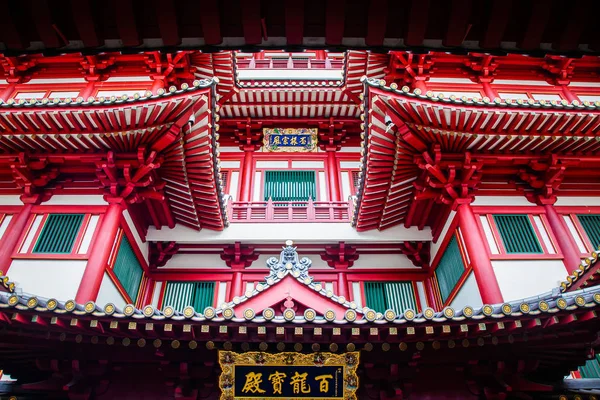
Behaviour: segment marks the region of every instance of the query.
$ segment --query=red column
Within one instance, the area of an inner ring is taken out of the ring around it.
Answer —
[[[94,92],[95,88],[95,85],[96,81],[88,81],[88,82],[85,88],[80,92],[79,97],[82,97],[86,102],[89,97],[91,97]]]
[[[163,88],[165,84],[164,77],[156,77],[152,78],[154,79],[151,89],[151,90],[153,94],[157,94],[158,89]]]
[[[561,252],[564,258],[565,267],[568,273],[570,273],[578,267],[581,262],[580,252],[572,238],[571,234],[566,227],[563,220],[558,214],[552,204],[545,204],[544,207],[548,221],[556,239]]]
[[[4,101],[5,102],[9,99],[14,92],[16,88],[14,84],[8,85],[5,89],[0,92],[0,99]]]
[[[417,76],[414,81],[413,86],[414,84],[414,88],[418,88],[421,90],[421,94],[424,95],[428,90],[428,89],[425,83],[425,77],[421,77]]]
[[[90,301],[95,301],[97,297],[106,268],[108,264],[111,252],[118,230],[122,213],[122,207],[121,202],[114,202],[109,205],[103,218],[96,237],[92,246],[88,262],[76,295],[75,301],[81,304]]]
[[[235,296],[240,296],[243,294],[242,291],[242,272],[238,271],[237,271],[233,273],[233,275],[230,292],[229,297],[229,301],[232,301]]]
[[[241,177],[241,187],[239,197],[239,201],[252,201],[251,193],[252,187],[253,163],[253,158],[254,146],[250,146],[244,149],[244,154],[242,170]]]
[[[485,96],[492,100],[493,100],[498,97],[499,97],[495,91],[492,88],[489,81],[482,81],[482,87],[484,91],[485,95]]]
[[[458,206],[457,213],[459,220],[459,225],[465,244],[473,271],[478,285],[482,300],[486,304],[491,304],[502,303],[503,299],[501,293],[488,253],[485,249],[487,248],[487,244],[481,234],[474,214],[470,205],[465,203]]]
[[[565,97],[569,102],[573,102],[575,100],[579,101],[579,100],[576,95],[574,95],[568,87],[569,86],[563,85],[561,85],[562,92]]]
[[[346,300],[349,300],[349,296],[348,283],[346,272],[338,272],[338,288],[337,292],[338,296],[344,296]]]
[[[33,204],[24,204],[24,205],[20,212],[14,215],[13,216],[9,225],[0,242],[0,269],[6,274],[12,262],[12,255],[17,245],[22,233],[26,229],[32,210]]]
[[[339,166],[338,162],[336,158],[336,152],[333,150],[327,150],[327,169],[329,184],[329,193],[330,201],[341,201],[341,191],[339,173]]]

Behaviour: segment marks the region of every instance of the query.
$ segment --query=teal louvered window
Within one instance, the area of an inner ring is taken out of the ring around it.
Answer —
[[[413,288],[412,282],[408,281],[402,281],[400,282],[364,282],[366,302],[366,306],[371,309],[382,313],[389,309],[394,310],[398,315],[408,309],[417,310],[416,300]]]
[[[289,170],[285,171],[265,171],[264,201],[271,199],[275,202],[306,201],[310,198],[316,201],[316,175],[315,171],[308,171]]]
[[[60,254],[69,254],[71,253],[84,218],[84,214],[49,214],[34,247],[33,253]]]
[[[594,359],[591,360],[587,360],[585,365],[579,367],[579,371],[581,375],[581,378],[593,378],[597,379],[600,378],[600,355],[596,355]]]
[[[465,270],[463,261],[459,246],[455,234],[448,244],[435,271],[435,273],[442,300],[445,303],[462,276]]]
[[[143,269],[130,243],[127,238],[123,235],[113,267],[113,272],[132,301],[135,304],[137,297],[143,274]]]
[[[167,282],[163,302],[163,307],[170,306],[177,311],[182,312],[186,306],[192,306],[195,311],[203,313],[206,307],[212,307],[213,303],[215,288],[215,282],[205,281],[200,282]]]
[[[528,216],[524,214],[504,214],[493,216],[507,254],[542,254],[543,250],[538,240],[534,229]]]
[[[600,246],[600,215],[596,214],[594,215],[578,215],[579,220],[584,230],[588,237],[593,248],[596,249]]]

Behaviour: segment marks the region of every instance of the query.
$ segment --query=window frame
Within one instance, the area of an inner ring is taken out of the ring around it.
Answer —
[[[578,217],[578,215],[588,214],[591,215],[600,215],[600,206],[559,206],[555,207],[558,214],[562,217],[569,217],[586,250],[585,252],[580,252],[581,258],[587,257],[593,252],[597,250],[592,244]],[[580,248],[576,244],[575,240],[574,240],[576,249]],[[566,230],[570,232],[567,226]]]

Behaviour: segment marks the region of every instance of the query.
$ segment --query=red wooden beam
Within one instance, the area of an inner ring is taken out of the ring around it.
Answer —
[[[242,14],[242,26],[246,44],[254,45],[262,43],[262,27],[260,11],[260,0],[245,0],[241,2]]]
[[[74,21],[81,40],[86,47],[95,47],[100,45],[95,27],[94,19],[92,13],[89,0],[75,0],[70,2]]]
[[[443,41],[443,45],[449,47],[460,46],[464,40],[470,27],[468,24],[472,8],[472,0],[452,0],[446,35]]]
[[[29,7],[31,11],[33,21],[40,38],[46,48],[53,48],[60,47],[61,43],[53,25],[51,18],[50,10],[48,6],[47,0],[41,0],[30,3]]]
[[[487,25],[487,29],[480,43],[481,48],[496,48],[500,47],[500,44],[504,35],[509,18],[512,5],[512,0],[493,0],[489,21]]]
[[[0,40],[5,43],[6,46],[10,48],[21,49],[26,48],[28,44],[19,33],[19,32],[10,11],[9,1],[0,1],[0,14],[2,17],[2,23],[0,23]]]
[[[590,0],[578,0],[580,1],[571,2],[572,5],[563,31],[558,40],[553,43],[553,49],[561,51],[576,50],[583,32],[587,25],[588,19],[592,11],[594,2]]]
[[[303,43],[304,31],[304,0],[286,0],[285,5],[285,14],[286,36],[288,45],[300,45]]]
[[[345,0],[327,0],[326,9],[325,41],[329,45],[338,45],[342,44],[343,34],[344,36]]]
[[[204,40],[207,45],[217,45],[221,43],[223,39],[221,34],[220,19],[219,4],[217,0],[207,0],[202,2],[202,11],[200,14],[200,19],[202,26]]]
[[[551,4],[544,0],[532,0],[531,7],[531,11],[528,23],[521,40],[518,44],[518,47],[525,50],[539,48],[542,38],[542,37],[551,14]]]
[[[367,34],[365,40],[366,46],[382,46],[384,41],[387,24],[387,18],[388,0],[370,0],[368,15]]]
[[[430,0],[412,0],[409,14],[408,25],[404,43],[409,46],[421,46],[425,37],[425,33],[427,28],[428,16],[430,4]]]
[[[137,30],[133,5],[133,0],[113,0],[115,12],[115,18],[119,35],[122,41],[124,46],[137,46],[141,44],[140,38]]]
[[[175,7],[173,0],[155,0],[155,10],[162,39],[165,46],[174,46],[181,43],[181,39],[178,32],[177,17]]]

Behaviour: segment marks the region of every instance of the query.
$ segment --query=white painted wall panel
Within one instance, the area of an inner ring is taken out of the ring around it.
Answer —
[[[451,211],[447,220],[437,241],[431,244],[431,259],[433,260],[440,248],[442,243],[448,232],[449,228],[453,221],[456,215],[456,211]]]
[[[87,263],[85,260],[41,260],[37,259],[31,260],[17,259],[12,262],[8,273],[12,281],[16,283],[17,288],[21,290],[25,293],[34,294],[41,297],[54,298],[63,301],[74,299],[76,294]]]
[[[94,233],[96,229],[99,219],[99,215],[92,215],[87,226],[79,249],[78,250],[78,254],[86,254],[89,249],[92,239]]]
[[[356,303],[357,307],[361,308],[363,307],[363,303],[361,289],[361,283],[359,282],[352,282],[353,300]]]
[[[535,224],[540,233],[543,242],[549,254],[556,254],[556,251],[547,231],[540,216],[534,215],[533,218]]]
[[[23,203],[18,195],[0,195],[0,205],[16,205],[21,206],[24,204]]]
[[[420,281],[416,281],[417,294],[418,294],[422,309],[428,307],[428,303],[427,298],[425,291],[424,283]]]
[[[581,253],[583,253],[587,252],[587,250],[582,239],[573,222],[570,216],[568,215],[564,215],[563,218],[569,230],[577,245],[578,249]]]
[[[232,196],[232,197],[235,202],[238,198],[239,176],[239,172],[235,171],[230,173],[229,181],[230,179],[229,188],[229,192],[228,194]]]
[[[160,281],[156,281],[155,284],[152,297],[151,304],[151,305],[157,309],[160,296],[161,293],[164,285],[164,282]]]
[[[563,197],[558,197],[555,206],[600,206],[600,196],[596,197],[571,197],[561,196]]]
[[[12,215],[6,215],[2,221],[2,222],[0,225],[0,239],[2,238],[9,224],[13,217]]]
[[[483,303],[477,284],[476,279],[473,273],[471,273],[464,283],[459,291],[450,305],[453,308],[458,310],[464,308],[465,306],[480,307]]]
[[[328,197],[327,184],[324,171],[322,171],[318,172],[319,195],[317,198],[317,201],[328,201]]]
[[[399,254],[362,254],[354,263],[354,265],[349,269],[389,269],[397,268],[408,269],[416,269],[421,268],[414,265],[405,255]]]
[[[351,172],[345,171],[344,170],[341,174],[342,199],[343,200],[347,200],[351,194]]]
[[[36,233],[40,225],[43,218],[43,215],[36,215],[33,222],[31,227],[21,248],[20,247],[19,253],[26,253],[32,244],[33,241]]]
[[[499,285],[505,302],[508,301],[518,300],[537,295],[549,291],[558,286],[565,278],[567,274],[564,264],[562,260],[494,260],[492,264]]]
[[[320,161],[316,160],[318,161],[292,161],[292,168],[307,169],[315,169],[324,168],[324,161]]]
[[[218,282],[217,302],[216,305],[218,307],[225,303],[226,299],[227,283],[225,282]]]
[[[340,161],[340,168],[344,168],[353,169],[357,170],[360,169],[361,162],[357,160],[358,161]]]
[[[190,254],[180,253],[172,256],[172,257],[162,269],[183,268],[223,268],[227,269],[229,268],[224,261],[220,258],[219,254]]]
[[[43,203],[43,205],[106,205],[108,204],[104,199],[103,195],[53,195],[49,201]]]
[[[491,229],[491,227],[486,215],[480,215],[480,219],[490,250],[492,254],[499,254],[499,250]]]
[[[220,161],[220,164],[221,168],[239,168],[240,166],[240,161],[238,160],[229,160],[225,161]]]
[[[325,288],[327,291],[331,290],[335,295],[334,289],[333,291],[334,287],[333,282],[326,282],[325,284]]]
[[[103,277],[103,278],[96,302],[100,307],[104,307],[105,304],[112,303],[117,307],[122,309],[127,303],[118,290],[116,286],[106,272]]]
[[[275,169],[287,169],[288,167],[288,161],[268,161],[258,160],[260,161],[256,161],[256,168]]]
[[[148,251],[149,253],[148,243],[142,241],[128,211],[129,210],[124,210],[123,213],[124,218],[128,226],[132,233],[136,243],[138,246],[146,262],[148,262]]]
[[[262,174],[260,171],[256,171],[255,173],[253,185],[253,201],[261,201],[263,200],[261,195],[263,182],[262,184]]]
[[[475,200],[470,204],[473,206],[529,206],[534,207],[535,205],[531,203],[523,196],[476,196]]]

